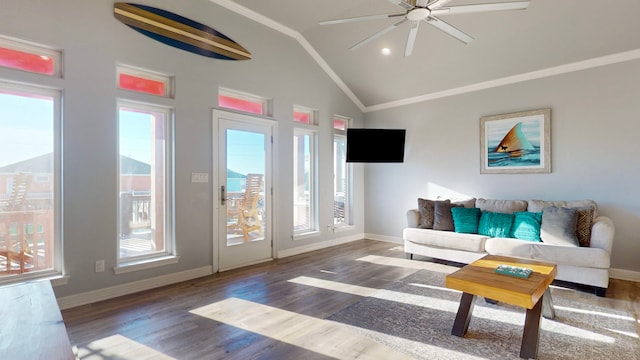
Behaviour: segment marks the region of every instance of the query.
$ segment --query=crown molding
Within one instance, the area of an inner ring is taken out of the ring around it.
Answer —
[[[640,59],[640,49],[632,50],[557,66],[488,81],[445,90],[370,106],[365,106],[360,100],[333,70],[304,37],[298,32],[261,14],[247,8],[231,0],[209,0],[209,1],[282,33],[297,40],[300,44],[338,86],[354,103],[364,113],[389,109],[466,93],[548,77],[629,61]]]

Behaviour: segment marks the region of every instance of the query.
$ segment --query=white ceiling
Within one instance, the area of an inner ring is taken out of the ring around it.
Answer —
[[[640,58],[640,0],[533,0],[527,10],[450,15],[441,18],[472,36],[474,40],[466,45],[425,23],[420,27],[413,53],[409,58],[403,55],[409,27],[407,23],[354,51],[348,50],[352,45],[399,20],[395,18],[331,25],[319,25],[318,21],[346,17],[403,12],[402,8],[385,0],[210,0],[293,36],[319,54],[316,58],[343,88],[365,112],[494,86],[612,63]],[[501,2],[498,0],[452,0],[447,6],[482,3]],[[388,56],[382,55],[380,51],[385,46],[393,52]]]

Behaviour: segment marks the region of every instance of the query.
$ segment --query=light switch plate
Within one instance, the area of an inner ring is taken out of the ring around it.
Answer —
[[[208,183],[208,173],[197,173],[193,172],[191,175],[191,179],[192,183]]]

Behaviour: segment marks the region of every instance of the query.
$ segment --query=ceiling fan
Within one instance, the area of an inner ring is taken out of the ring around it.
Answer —
[[[377,32],[352,46],[349,50],[354,50],[383,35],[410,20],[410,29],[405,48],[405,56],[410,56],[413,50],[418,30],[420,25],[423,21],[433,26],[466,44],[474,39],[467,34],[435,16],[480,12],[508,10],[519,10],[526,9],[529,5],[531,1],[520,1],[454,6],[446,7],[445,5],[452,0],[387,0],[390,2],[403,8],[405,12],[354,17],[322,21],[318,23],[321,25],[337,24],[360,21],[390,18],[401,18],[401,20],[394,24]]]

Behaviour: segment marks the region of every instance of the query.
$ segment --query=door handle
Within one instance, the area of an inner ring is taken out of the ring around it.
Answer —
[[[221,204],[223,207],[226,203],[226,190],[224,185],[222,185],[221,188]]]

